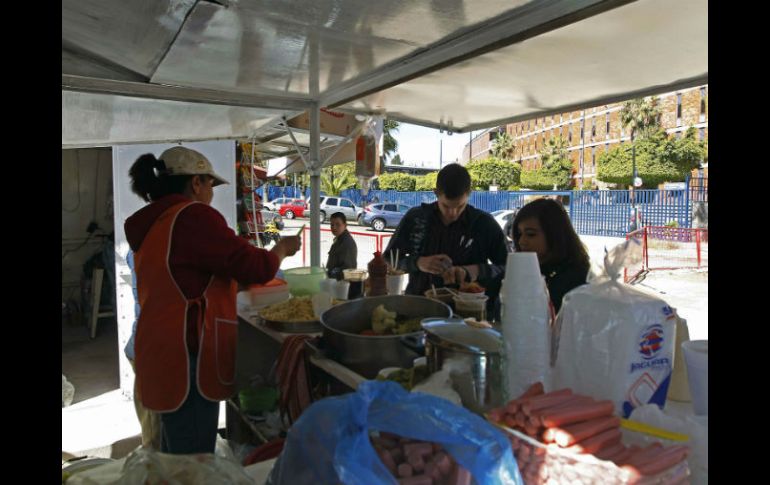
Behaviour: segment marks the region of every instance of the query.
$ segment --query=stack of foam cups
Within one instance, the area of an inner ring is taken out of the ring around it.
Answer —
[[[536,252],[515,252],[508,255],[505,276],[501,290],[501,321],[505,352],[504,359],[504,380],[506,401],[521,395],[531,384],[540,381],[548,387],[547,379],[550,359],[550,318],[547,292],[544,280],[541,275]]]

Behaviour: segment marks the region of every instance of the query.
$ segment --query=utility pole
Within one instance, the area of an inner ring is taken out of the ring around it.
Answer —
[[[439,164],[439,168],[442,168],[443,164],[443,140],[444,139],[440,138],[440,145]]]

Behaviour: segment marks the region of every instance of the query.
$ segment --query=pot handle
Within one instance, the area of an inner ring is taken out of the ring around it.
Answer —
[[[421,356],[425,356],[425,337],[423,333],[418,334],[407,335],[400,337],[401,344],[420,355]]]

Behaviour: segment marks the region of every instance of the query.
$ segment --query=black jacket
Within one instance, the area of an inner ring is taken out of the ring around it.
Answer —
[[[342,269],[357,268],[357,246],[354,239],[346,229],[340,236],[336,237],[328,253],[327,267],[327,273],[330,278],[342,279],[343,276]]]
[[[479,284],[487,289],[486,294],[490,297],[488,303],[488,312],[496,308],[501,283],[509,250],[507,241],[499,225],[492,216],[485,212],[468,205],[458,220],[448,226],[442,224],[437,201],[410,209],[399,224],[385,251],[384,257],[389,261],[389,253],[399,249],[399,267],[409,273],[409,282],[406,290],[407,294],[422,295],[434,284],[437,288],[445,286],[440,276],[421,272],[418,268],[416,262],[419,257],[446,253],[452,260],[454,265],[467,265],[476,264],[480,265]]]
[[[572,264],[567,262],[552,264],[547,264],[540,266],[541,274],[544,276],[555,311],[558,313],[561,307],[563,298],[566,294],[573,289],[586,283],[587,276],[589,269],[589,265]]]

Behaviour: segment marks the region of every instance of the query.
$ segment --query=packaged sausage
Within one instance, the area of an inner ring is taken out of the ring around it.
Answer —
[[[613,401],[618,415],[628,417],[635,408],[649,403],[664,407],[672,373],[677,315],[666,302],[623,283],[621,278],[624,265],[639,257],[639,242],[628,240],[605,255],[604,273],[591,279],[588,284],[578,287],[565,296],[553,330],[552,347],[552,376],[554,388],[571,387],[575,392]]]

